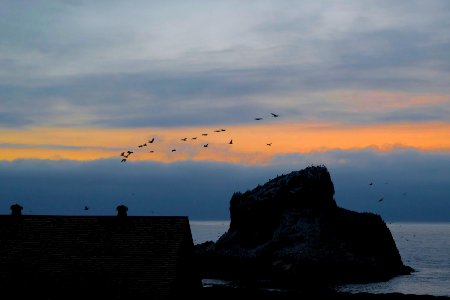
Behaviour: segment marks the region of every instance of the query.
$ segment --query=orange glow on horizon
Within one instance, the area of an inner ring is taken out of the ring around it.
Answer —
[[[76,160],[83,161],[114,158],[121,159],[120,152],[130,150],[134,152],[129,158],[130,161],[150,160],[164,162],[170,162],[184,160],[197,160],[255,164],[267,163],[275,156],[284,154],[305,153],[335,149],[354,150],[371,147],[383,151],[390,151],[401,147],[412,148],[423,151],[450,151],[450,123],[442,122],[414,123],[402,123],[375,125],[354,125],[325,122],[308,122],[304,123],[281,123],[229,126],[206,129],[197,127],[167,128],[114,129],[88,128],[56,128],[0,129],[0,160],[10,161],[20,159]],[[152,137],[156,138],[154,143],[148,143]],[[138,147],[146,142],[148,146]],[[221,129],[226,131],[214,132]]]

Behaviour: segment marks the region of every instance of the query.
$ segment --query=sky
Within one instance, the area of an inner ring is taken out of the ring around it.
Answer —
[[[313,165],[325,165],[330,172],[336,191],[335,198],[339,206],[358,211],[379,213],[386,221],[450,221],[450,2],[446,0],[408,0],[284,1],[272,0],[250,1],[101,1],[51,1],[1,0],[0,5],[0,213],[9,214],[9,205],[19,202],[29,214],[110,215],[120,203],[129,206],[129,215],[186,215],[193,220],[223,220],[229,218],[229,201],[233,193],[246,191],[275,177]],[[123,163],[121,152],[134,151]]]

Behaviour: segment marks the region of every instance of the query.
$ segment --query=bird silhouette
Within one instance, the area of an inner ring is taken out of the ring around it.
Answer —
[[[175,149],[170,150],[173,152],[174,152],[177,150]]]
[[[135,152],[129,150],[127,151],[128,155],[129,155]]]
[[[208,134],[207,133],[203,133],[202,136],[207,136]]]
[[[119,155],[121,156],[125,156],[125,152],[123,152]]]
[[[185,141],[187,140],[187,138],[183,138],[180,140]]]
[[[89,210],[89,208],[90,207],[86,206],[84,208],[85,211]]]
[[[203,147],[208,147],[208,144],[204,144]]]
[[[229,143],[229,144],[233,144],[233,140],[231,139]]]
[[[221,129],[222,130],[219,130],[223,132],[227,130],[225,129]]]
[[[143,147],[143,145],[138,145],[139,148]]]
[[[380,202],[384,200],[384,198],[381,198],[377,201]]]
[[[274,117],[279,117],[279,115],[272,113],[270,114]]]
[[[153,138],[147,142],[152,143],[153,143],[155,139],[156,138]]]
[[[195,140],[197,139],[197,137],[193,137],[190,139]]]
[[[270,146],[272,145],[272,143],[268,143],[265,145]]]
[[[154,153],[154,150],[150,150],[149,153]]]
[[[262,120],[262,118],[260,117],[256,117],[258,118],[254,118],[254,120]]]
[[[369,185],[372,186],[373,184],[373,182],[370,182]]]
[[[221,132],[221,130],[214,130],[214,132]]]
[[[128,160],[125,158],[120,161],[122,162],[126,162]]]

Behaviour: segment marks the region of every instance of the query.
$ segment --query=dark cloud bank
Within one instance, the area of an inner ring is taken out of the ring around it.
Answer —
[[[122,164],[117,160],[104,160],[89,162],[20,160],[12,162],[0,162],[0,213],[9,213],[9,206],[16,202],[24,205],[24,214],[45,214],[106,215],[115,214],[115,207],[119,204],[127,204],[130,215],[187,215],[191,220],[210,219],[224,220],[229,218],[228,206],[231,195],[237,191],[243,192],[276,176],[314,164],[325,164],[330,171],[336,190],[335,198],[339,206],[354,210],[379,213],[387,221],[450,221],[450,154],[431,154],[408,150],[399,150],[389,153],[381,153],[368,149],[361,151],[333,151],[306,155],[278,156],[270,165],[258,166],[206,162],[185,162],[169,163],[141,162]],[[85,211],[83,206],[88,206],[89,210]]]

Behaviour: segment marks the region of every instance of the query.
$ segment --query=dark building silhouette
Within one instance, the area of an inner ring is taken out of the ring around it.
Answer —
[[[118,216],[62,216],[40,215],[20,215],[11,207],[12,215],[0,215],[0,293],[3,299],[72,299],[171,299],[196,293],[201,286],[200,277],[195,274],[192,264],[193,244],[188,217],[127,216],[125,206],[118,206]]]

